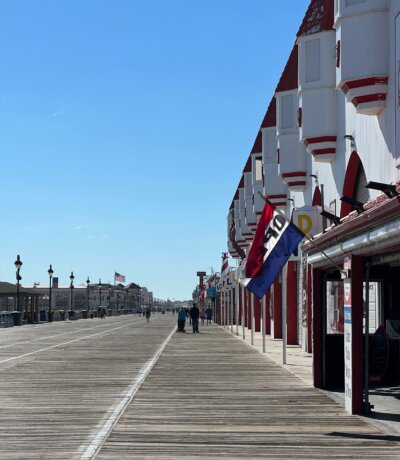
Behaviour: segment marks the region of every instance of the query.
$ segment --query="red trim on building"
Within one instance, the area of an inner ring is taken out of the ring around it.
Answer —
[[[273,323],[274,331],[274,338],[282,338],[282,301],[281,288],[281,284],[279,278],[275,280],[274,285],[274,294],[273,299],[274,303],[273,308],[273,317],[274,325]]]
[[[312,304],[313,312],[313,347],[312,351],[313,361],[313,383],[316,388],[322,388],[323,383],[322,374],[322,335],[323,331],[322,322],[322,316],[321,305],[323,305],[322,298],[322,271],[319,269],[313,269],[312,274],[312,294],[313,300]]]
[[[260,332],[261,330],[261,304],[260,299],[258,299],[255,295],[254,298],[254,326],[255,324],[254,328],[255,332]]]
[[[361,79],[347,81],[343,84],[342,89],[346,94],[350,89],[352,89],[366,87],[376,85],[387,85],[388,83],[388,77],[386,76],[380,76],[378,77],[369,77]]]
[[[337,140],[337,136],[319,136],[321,137],[308,138],[304,140],[304,144],[307,146],[314,143],[332,142],[336,142]]]
[[[304,177],[306,176],[306,172],[290,172],[286,173],[283,173],[281,174],[282,178],[297,177]]]
[[[269,195],[266,197],[270,200],[278,198],[282,198],[286,199],[287,197],[287,195],[285,194],[278,194],[274,195]]]
[[[286,184],[290,187],[300,186],[304,186],[306,185],[306,181],[292,181],[294,182],[289,182]]]
[[[321,192],[318,186],[317,186],[314,191],[312,203],[312,206],[320,206],[321,204],[321,198],[322,200]]]
[[[270,334],[271,332],[271,326],[270,307],[270,297],[271,293],[269,289],[264,298],[265,306],[265,332],[266,334]]]
[[[325,149],[320,149],[312,150],[312,154],[316,156],[320,155],[329,154],[334,154],[336,153],[336,149],[334,148],[327,148]]]
[[[375,93],[377,94],[372,94],[361,96],[354,97],[352,100],[353,105],[356,107],[361,104],[366,103],[380,101],[386,101],[386,93]]]
[[[307,317],[306,321],[307,323],[307,349],[308,353],[312,353],[312,330],[313,326],[312,321],[312,266],[307,264],[307,278],[306,282],[307,296],[307,303],[306,307],[307,311],[306,313]]]
[[[297,273],[295,267],[296,262],[291,261],[288,262],[287,277],[287,343],[293,345],[298,344],[297,335]]]

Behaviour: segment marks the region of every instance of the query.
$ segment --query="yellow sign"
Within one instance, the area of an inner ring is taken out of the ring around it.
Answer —
[[[294,210],[293,215],[293,221],[296,226],[305,234],[310,237],[322,232],[322,216],[320,215],[321,209],[319,206],[306,206]]]

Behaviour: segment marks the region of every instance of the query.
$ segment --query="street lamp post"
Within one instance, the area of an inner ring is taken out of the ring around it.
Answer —
[[[51,263],[50,266],[48,270],[49,280],[49,297],[48,316],[48,322],[51,322],[52,320],[52,303],[51,305],[52,297],[52,279],[54,271],[53,271]]]
[[[74,276],[72,271],[71,270],[70,281],[70,292],[71,290],[70,299],[70,311],[73,311],[73,291],[74,287],[73,282],[75,277]]]
[[[90,284],[90,280],[88,276],[86,281],[87,287],[87,311],[89,314],[89,294]]]
[[[99,280],[99,307],[101,307],[101,302],[102,290],[101,277]]]
[[[14,264],[15,264],[16,270],[17,290],[17,311],[20,311],[20,282],[22,278],[20,275],[20,270],[23,264],[21,260],[20,259],[20,255],[17,255],[17,258]]]
[[[109,305],[108,307],[111,311],[111,288],[109,285],[108,293],[109,301]]]

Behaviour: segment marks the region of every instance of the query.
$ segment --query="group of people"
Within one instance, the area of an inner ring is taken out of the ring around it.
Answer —
[[[192,324],[193,333],[199,333],[199,318],[201,321],[201,325],[204,325],[205,318],[207,321],[207,325],[211,325],[212,315],[212,309],[209,304],[206,310],[203,306],[199,311],[198,307],[194,302],[193,305],[190,309],[186,309],[181,307],[178,313],[178,332],[185,332],[185,327],[186,319],[189,318],[191,326]]]

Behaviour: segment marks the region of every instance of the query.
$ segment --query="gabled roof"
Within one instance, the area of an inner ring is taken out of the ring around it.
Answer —
[[[252,166],[251,155],[250,155],[247,160],[247,161],[243,170],[243,173],[248,173],[252,171]]]
[[[334,4],[333,0],[312,0],[306,12],[296,37],[310,35],[324,31],[333,30],[334,16]]]
[[[136,289],[134,290],[140,289],[140,286],[132,282],[133,283],[130,283],[124,287],[125,290]]]
[[[260,130],[257,134],[253,147],[251,151],[251,154],[261,153],[262,151],[262,134]]]
[[[271,100],[266,113],[262,122],[261,127],[262,128],[275,127],[276,125],[276,99],[274,95]]]
[[[276,88],[275,92],[279,92],[288,91],[298,88],[298,47],[296,43],[292,49],[291,53],[285,67],[278,84]]]

